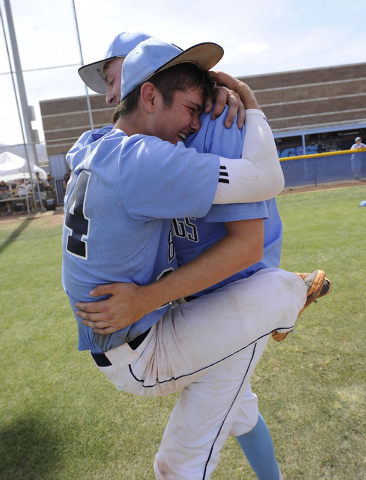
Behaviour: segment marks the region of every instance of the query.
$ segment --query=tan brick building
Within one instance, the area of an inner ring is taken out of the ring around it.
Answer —
[[[301,155],[304,151],[308,153],[348,149],[354,142],[355,136],[363,136],[366,141],[366,63],[303,70],[244,77],[240,77],[249,84],[254,91],[261,107],[266,114],[275,136],[280,156]],[[40,102],[47,152],[50,159],[54,156],[65,154],[83,132],[91,128],[86,97],[75,97]],[[91,95],[90,99],[94,129],[109,123],[114,109],[106,106],[103,95]]]
[[[355,136],[363,136],[366,141],[366,63],[295,71],[248,77],[240,77],[249,84],[254,91],[261,107],[266,114],[273,130],[277,143],[280,157],[289,156],[305,153],[317,153],[349,149],[354,142]]]
[[[69,150],[83,132],[91,129],[90,120],[86,96],[63,98],[53,100],[41,101],[40,106],[48,156],[63,154]],[[90,95],[90,101],[94,128],[98,128],[111,123],[111,117],[115,107],[106,107],[104,95]]]

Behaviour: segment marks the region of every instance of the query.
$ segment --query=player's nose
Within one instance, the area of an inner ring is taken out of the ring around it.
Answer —
[[[112,105],[116,103],[115,99],[115,95],[111,94],[110,95],[107,91],[106,97],[106,101],[107,105]]]
[[[191,128],[193,131],[193,133],[197,132],[200,128],[201,125],[199,116],[198,114],[194,114],[193,116],[192,114],[191,124]]]
[[[116,94],[113,90],[112,88],[108,87],[106,94],[106,104],[109,105],[115,105],[118,103]]]

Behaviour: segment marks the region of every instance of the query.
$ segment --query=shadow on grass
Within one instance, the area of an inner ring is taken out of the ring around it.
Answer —
[[[14,241],[18,238],[21,234],[30,224],[29,220],[24,220],[9,236],[9,237],[0,244],[0,253],[1,253]]]
[[[4,429],[0,429],[0,480],[43,480],[55,478],[53,473],[57,466],[59,458],[59,452],[56,450],[59,443],[58,435],[52,430],[52,426],[40,417],[27,417],[16,419],[16,422]]]

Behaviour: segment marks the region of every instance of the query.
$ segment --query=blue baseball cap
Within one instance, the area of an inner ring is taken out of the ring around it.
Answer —
[[[360,205],[358,206],[361,207],[366,207],[366,201],[361,201]]]
[[[79,68],[78,72],[81,78],[90,89],[98,93],[103,94],[107,93],[107,87],[104,81],[104,77],[102,70],[105,63],[115,58],[121,57],[125,57],[141,42],[151,37],[151,36],[142,32],[128,33],[130,32],[122,32],[114,38],[113,42],[109,45],[104,59],[92,63]]]
[[[124,61],[122,72],[121,93],[121,101],[137,87],[149,79],[152,75],[178,64],[185,63],[193,63],[206,70],[213,68],[221,59],[224,53],[222,47],[217,44],[209,42],[198,44],[184,51],[176,46],[160,40],[156,38],[150,38],[138,44],[129,54]]]

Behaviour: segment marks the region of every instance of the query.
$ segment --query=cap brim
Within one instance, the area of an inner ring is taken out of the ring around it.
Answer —
[[[97,93],[102,94],[106,94],[107,90],[107,85],[105,84],[104,77],[102,72],[102,68],[105,63],[117,57],[116,56],[105,59],[86,65],[82,67],[78,70],[79,75],[83,81],[89,88]]]
[[[217,44],[209,42],[198,44],[184,51],[157,69],[129,92],[121,98],[121,101],[134,90],[146,82],[156,74],[175,65],[186,63],[192,63],[207,71],[214,67],[222,58],[224,54],[223,48]]]
[[[209,42],[205,42],[191,47],[172,59],[154,72],[155,74],[172,66],[182,63],[193,63],[202,68],[206,70],[212,69],[222,58],[224,54],[223,48],[217,44]]]

